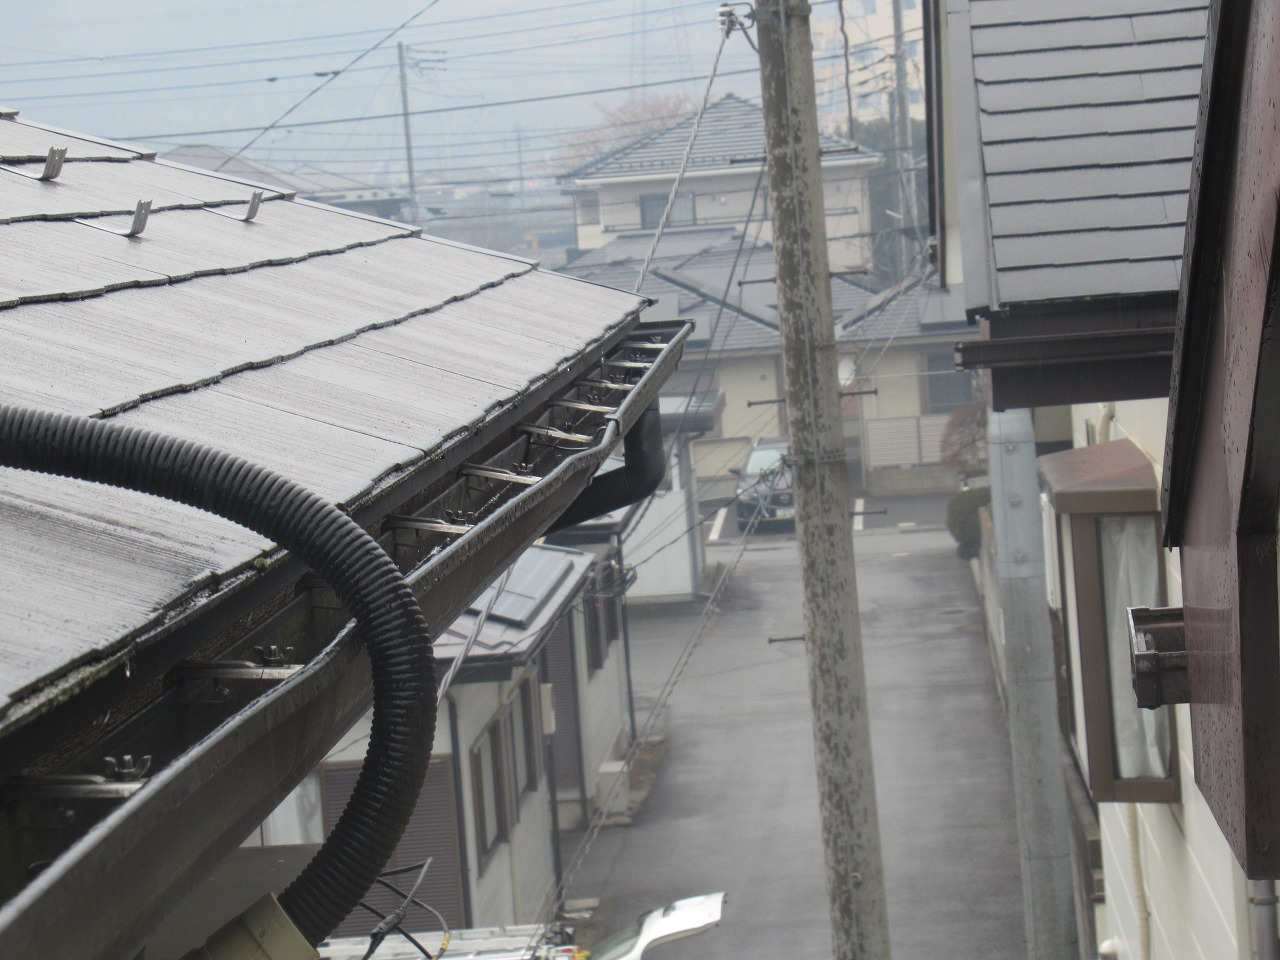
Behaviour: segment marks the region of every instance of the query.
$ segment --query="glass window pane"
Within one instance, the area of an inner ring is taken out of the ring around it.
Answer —
[[[524,706],[527,684],[522,684],[511,713],[512,731],[512,747],[515,769],[515,790],[518,795],[528,789],[530,785],[527,744],[528,734],[526,712]]]
[[[938,353],[926,355],[926,412],[932,414],[951,412],[973,401],[973,381],[970,373],[955,370],[955,362],[953,353]]]
[[[482,822],[479,826],[483,850],[488,851],[498,839],[499,817],[497,802],[497,785],[495,777],[495,760],[491,735],[487,734],[480,739],[475,752],[479,791],[481,795],[479,807],[482,813]]]
[[[1061,515],[1058,519],[1058,530],[1061,555],[1060,567],[1062,576],[1061,596],[1064,616],[1065,646],[1071,695],[1071,709],[1073,720],[1071,734],[1074,751],[1086,781],[1090,778],[1087,738],[1084,722],[1084,683],[1080,650],[1080,632],[1075,570],[1074,543],[1071,531],[1071,519],[1069,515]]]
[[[659,194],[643,195],[639,199],[641,218],[641,228],[646,229],[656,229],[661,221],[661,217],[666,207],[670,194]],[[677,195],[668,220],[668,226],[688,226],[695,224],[694,196],[690,193],[685,192]]]
[[[1157,539],[1155,517],[1149,515],[1103,516],[1099,522],[1099,534],[1116,757],[1117,775],[1122,778],[1145,777],[1165,777],[1169,776],[1170,744],[1168,707],[1153,711],[1139,708],[1132,688],[1127,609],[1135,606],[1154,607],[1160,605],[1158,567],[1161,559]]]

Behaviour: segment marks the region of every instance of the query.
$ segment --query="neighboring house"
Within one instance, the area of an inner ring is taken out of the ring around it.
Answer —
[[[667,235],[692,227],[747,228],[749,219],[764,221],[757,236],[761,243],[771,243],[767,181],[761,182],[765,147],[763,110],[757,105],[729,94],[707,106],[690,156],[687,171],[667,222]],[[691,117],[657,133],[646,135],[561,177],[566,192],[575,199],[578,248],[595,251],[617,237],[643,233],[651,238],[661,219],[687,147],[695,119]],[[839,137],[821,136],[823,187],[830,266],[834,273],[867,271],[871,261],[870,220],[867,177],[883,158]]]
[[[307,164],[287,171],[213,145],[194,144],[177,147],[163,155],[164,160],[273,187],[305,199],[386,219],[403,219],[406,215],[408,198],[403,191],[378,187]]]
[[[690,454],[698,482],[708,488],[697,493],[702,501],[732,494],[732,478],[727,469],[739,464],[752,441],[786,434],[786,418],[780,399],[783,394],[773,248],[730,227],[684,230],[664,237],[640,293],[656,300],[653,315],[689,320],[695,323],[681,377],[663,392],[671,410],[689,401],[690,391],[695,391],[695,406],[704,413],[719,410],[718,424],[708,424],[702,415],[687,423],[685,432],[715,438],[734,438],[734,444],[694,443]],[[613,286],[631,289],[648,252],[651,237],[636,235],[614,239],[604,247],[588,252],[564,268],[565,273]],[[833,304],[837,315],[852,313],[870,301],[873,295],[851,277],[834,277],[832,283]]]
[[[495,589],[492,585],[435,642],[437,660],[442,676],[472,643],[444,700],[428,777],[409,827],[389,867],[405,867],[432,858],[418,898],[440,911],[451,928],[537,922],[545,916],[559,883],[560,822],[553,815],[557,794],[570,786],[574,805],[582,785],[552,780],[566,750],[595,721],[576,684],[553,677],[553,664],[568,658],[567,644],[579,641],[588,649],[600,641],[587,633],[601,626],[583,612],[596,602],[597,572],[591,555],[553,546],[532,546],[517,559],[502,590],[488,610]],[[264,845],[326,835],[346,801],[366,749],[370,718],[366,715],[249,841]],[[373,914],[357,909],[334,935],[366,934],[377,921]],[[415,908],[407,918],[410,931],[440,929],[433,915]],[[386,913],[396,905],[388,891],[374,890],[367,902]],[[477,633],[479,614],[489,612]]]
[[[672,410],[695,390],[704,408],[724,400],[717,424],[707,426],[702,418],[690,423],[686,432],[699,434],[689,449],[701,503],[732,496],[737,482],[728,469],[741,465],[752,442],[786,435],[785,411],[778,400],[783,394],[773,248],[748,239],[740,251],[741,233],[724,228],[686,232],[663,239],[641,292],[658,301],[653,312],[695,322],[680,373],[663,388]],[[849,277],[832,278],[833,309],[842,364],[842,387],[851,392],[874,389],[878,395],[845,397],[843,407],[852,481],[877,493],[943,490],[955,487],[955,470],[941,465],[938,442],[950,413],[976,398],[973,376],[954,370],[955,342],[977,338],[977,331],[965,321],[962,287],[939,288],[932,272],[876,294]],[[613,286],[631,287],[648,250],[648,237],[620,238],[575,260],[564,271]],[[670,415],[663,420],[669,429],[675,421]]]
[[[943,462],[942,437],[953,413],[980,398],[975,375],[955,370],[955,343],[976,336],[964,317],[962,289],[937,287],[935,275],[914,277],[871,299],[864,308],[838,317],[836,326],[841,390],[853,394],[874,390],[874,394],[844,397],[845,434],[856,454],[855,469],[860,469],[859,483],[874,495],[954,490],[957,486],[957,467]]]
[[[929,6],[931,65],[949,64],[949,74],[934,73],[929,102],[952,113],[933,116],[938,241],[946,275],[963,274],[969,305],[988,337],[965,360],[988,368],[996,407],[1071,402],[1074,448],[1040,458],[1048,610],[1058,646],[1060,715],[1068,755],[1080,956],[1244,959],[1276,956],[1275,879],[1280,872],[1277,806],[1278,665],[1275,442],[1273,383],[1280,382],[1272,343],[1276,265],[1277,37],[1271,5],[1124,2],[1068,16],[1037,4],[973,1]],[[1161,677],[1151,711],[1137,708],[1127,617],[1129,607],[1171,607],[1168,629],[1150,631],[1170,655],[1185,651],[1185,675]],[[1002,642],[998,601],[988,614],[996,650]]]
[[[639,325],[640,298],[539,270],[530,262],[423,237],[418,229],[295,199],[255,184],[167,163],[134,148],[42,127],[2,110],[0,128],[0,402],[147,430],[220,449],[304,484],[371,532],[397,562],[433,626],[451,623],[509,561],[575,504],[602,511],[590,479],[617,445],[644,453],[634,427],[674,365],[685,330],[677,325]],[[133,958],[146,946],[153,927],[217,861],[238,861],[242,842],[370,707],[370,679],[359,636],[331,591],[298,558],[250,531],[196,509],[114,487],[7,468],[0,471],[0,646],[0,836],[0,955]],[[582,402],[591,381],[622,376],[630,388],[617,408]],[[196,942],[235,912],[215,897],[189,932]],[[279,889],[293,877],[251,872],[240,893]]]

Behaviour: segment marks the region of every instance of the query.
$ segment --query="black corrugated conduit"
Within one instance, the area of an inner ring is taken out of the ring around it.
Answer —
[[[646,408],[623,438],[625,465],[593,478],[591,482],[546,532],[549,534],[639,502],[656,491],[664,478],[667,465],[658,402],[656,398]]]
[[[290,480],[240,458],[188,441],[96,420],[0,405],[0,464],[123,487],[173,500],[222,516],[266,536],[307,563],[331,585],[359,623],[372,666],[374,712],[369,747],[352,796],[325,844],[278,900],[309,944],[319,944],[356,907],[395,849],[421,789],[434,737],[436,720],[435,664],[422,611],[396,566],[372,537],[335,506]]]

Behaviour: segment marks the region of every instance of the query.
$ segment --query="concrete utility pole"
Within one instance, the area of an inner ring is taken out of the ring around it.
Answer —
[[[1030,960],[1067,960],[1078,957],[1073,903],[1066,787],[1062,765],[1053,648],[1046,603],[1044,553],[1031,412],[1026,408],[989,414],[988,433],[992,511],[997,543],[997,569],[1005,638],[1006,690],[1024,904],[1024,920]]]
[[[402,98],[402,110],[411,212],[409,219],[415,224],[419,216],[419,206],[414,165],[410,116],[407,88],[405,46],[402,42],[397,44],[399,59],[399,79]]]
[[[835,960],[889,960],[890,950],[859,617],[830,290],[808,3],[801,0],[760,0],[756,10],[786,395],[797,518],[797,537],[804,592],[804,615],[820,806]]]
[[[907,72],[902,11],[902,0],[893,0],[895,82],[893,96],[893,124],[895,155],[894,168],[896,174],[899,211],[902,217],[900,230],[901,276],[905,276],[911,265],[915,252],[915,235],[920,227],[910,121]]]

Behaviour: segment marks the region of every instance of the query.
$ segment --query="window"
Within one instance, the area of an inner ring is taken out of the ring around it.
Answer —
[[[602,559],[597,567],[595,575],[589,584],[583,599],[583,605],[586,634],[585,638],[588,668],[592,673],[604,665],[610,643],[622,636],[622,594],[625,587],[616,563],[609,559]]]
[[[954,356],[951,352],[927,354],[925,358],[925,414],[949,413],[973,401],[973,381],[970,373],[955,370]]]
[[[1038,463],[1045,492],[1047,569],[1057,574],[1048,599],[1060,608],[1066,735],[1094,802],[1178,802],[1173,725],[1169,706],[1153,711],[1139,708],[1132,686],[1127,617],[1129,607],[1160,607],[1164,599],[1164,563],[1160,549],[1159,508],[1154,471],[1145,456],[1127,439],[1043,456]]]
[[[541,716],[538,708],[537,693],[532,680],[527,679],[520,684],[510,710],[511,736],[516,788],[521,796],[536,790],[540,782],[542,751]]]
[[[582,225],[596,225],[600,223],[600,203],[598,194],[581,194],[576,197],[575,202],[577,213],[577,224]]]
[[[602,566],[599,579],[602,611],[602,624],[606,643],[611,643],[620,638],[622,631],[622,595],[624,587],[618,566],[614,561],[606,561]]]
[[[598,589],[598,581],[592,580],[583,595],[583,607],[585,634],[584,638],[589,675],[593,674],[603,666],[607,653],[607,641],[604,634],[601,600]]]
[[[500,723],[494,722],[489,725],[471,750],[472,784],[476,823],[476,841],[481,871],[483,869],[497,844],[507,839],[507,783]]]
[[[641,229],[657,229],[670,194],[659,194],[644,195],[639,198],[641,222]],[[696,222],[694,197],[692,193],[684,192],[677,195],[668,220],[668,227],[693,226]]]

